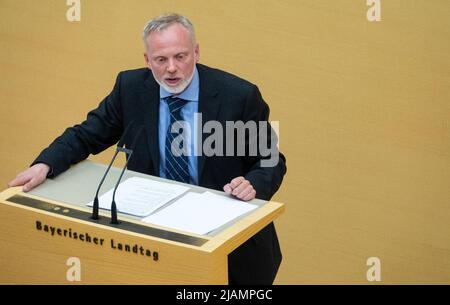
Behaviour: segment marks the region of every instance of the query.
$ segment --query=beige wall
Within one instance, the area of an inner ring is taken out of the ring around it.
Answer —
[[[79,122],[111,89],[118,71],[144,66],[140,32],[147,19],[164,12],[175,11],[188,15],[196,26],[201,49],[201,62],[230,71],[258,84],[272,110],[270,119],[280,121],[280,146],[287,157],[288,173],[275,199],[286,204],[286,213],[276,222],[285,258],[277,279],[278,284],[309,283],[366,283],[366,259],[373,256],[381,258],[383,283],[450,283],[450,0],[382,0],[382,21],[370,23],[366,18],[366,0],[300,0],[280,1],[234,0],[228,1],[82,0],[81,23],[71,23],[66,20],[66,0],[0,0],[0,167],[0,184],[4,186],[19,171],[25,168],[42,149],[68,126]],[[92,158],[104,162],[109,159],[110,152]]]

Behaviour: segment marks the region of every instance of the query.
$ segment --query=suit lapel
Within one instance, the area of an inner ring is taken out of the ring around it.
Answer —
[[[220,101],[218,97],[218,91],[214,81],[208,77],[208,68],[202,65],[197,65],[199,76],[200,82],[199,99],[198,112],[202,114],[202,126],[197,126],[200,128],[202,145],[201,149],[203,148],[203,144],[205,139],[209,134],[203,134],[203,125],[209,121],[216,120],[220,109]],[[203,153],[198,157],[198,180],[200,185],[202,177],[203,172],[206,158]]]
[[[149,70],[149,75],[144,83],[143,90],[139,94],[141,106],[143,110],[143,119],[146,133],[148,137],[148,142],[150,154],[154,168],[155,175],[159,176],[159,164],[160,160],[159,151],[159,138],[158,134],[159,114],[159,86],[154,80],[152,75]]]

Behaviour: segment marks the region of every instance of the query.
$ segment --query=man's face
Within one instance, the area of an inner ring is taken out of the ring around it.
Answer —
[[[155,79],[165,90],[173,94],[179,94],[185,90],[192,80],[195,66],[199,59],[199,46],[192,41],[188,30],[179,24],[174,24],[159,32],[153,32],[146,38],[146,51],[144,56],[148,66],[151,69]]]

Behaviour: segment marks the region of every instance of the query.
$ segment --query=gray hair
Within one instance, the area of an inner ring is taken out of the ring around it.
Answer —
[[[160,32],[172,25],[177,23],[180,24],[188,30],[193,44],[195,44],[196,40],[195,35],[195,31],[193,25],[187,17],[174,13],[166,14],[154,18],[148,22],[144,28],[142,36],[145,45],[146,44],[146,40],[149,35],[153,32]]]

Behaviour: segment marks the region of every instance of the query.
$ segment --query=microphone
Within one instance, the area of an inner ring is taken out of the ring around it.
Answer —
[[[120,176],[115,186],[113,193],[112,201],[111,206],[111,224],[120,224],[120,223],[117,218],[117,207],[115,201],[115,196],[117,189],[119,185],[128,163],[130,159],[134,149],[137,141],[144,128],[141,124],[138,131],[135,136],[130,148],[119,147],[119,144],[115,151],[122,151],[126,153],[126,162],[123,168],[122,169]],[[122,143],[118,142],[123,146],[123,141]]]
[[[121,138],[118,143],[115,153],[106,170],[98,186],[94,200],[93,205],[93,209],[91,219],[96,220],[100,219],[99,218],[98,214],[99,210],[99,204],[98,195],[102,185],[117,155],[123,146],[124,144],[124,140],[134,122],[133,121],[129,124],[128,124]]]

